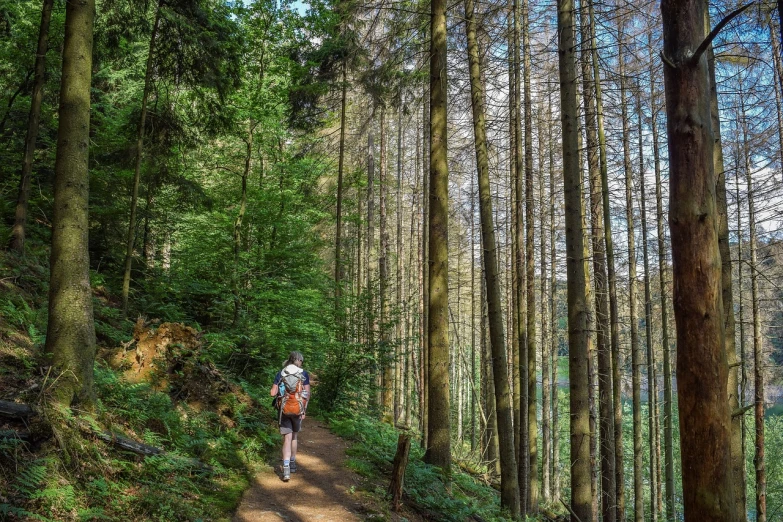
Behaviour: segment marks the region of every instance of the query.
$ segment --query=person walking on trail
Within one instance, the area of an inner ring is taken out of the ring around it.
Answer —
[[[301,428],[302,422],[306,416],[306,410],[310,394],[310,378],[308,372],[302,369],[303,361],[302,352],[292,351],[289,355],[284,367],[276,376],[269,394],[275,399],[279,414],[279,427],[280,433],[283,437],[282,455],[283,463],[283,470],[282,481],[290,481],[290,474],[296,472],[297,435]]]

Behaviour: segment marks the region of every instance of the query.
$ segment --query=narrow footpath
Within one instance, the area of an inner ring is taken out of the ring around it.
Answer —
[[[279,461],[274,468],[258,473],[252,485],[245,493],[234,517],[233,522],[308,522],[312,521],[335,522],[348,522],[366,520],[368,511],[360,495],[352,493],[351,488],[359,485],[359,476],[344,467],[346,442],[331,433],[318,421],[308,418],[303,423],[303,427],[298,439],[297,473],[293,473],[289,482],[282,482]]]

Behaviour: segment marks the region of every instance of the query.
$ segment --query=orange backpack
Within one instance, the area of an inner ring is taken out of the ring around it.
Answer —
[[[303,395],[304,387],[304,373],[300,368],[298,372],[292,373],[288,372],[286,367],[281,373],[282,377],[279,385],[280,391],[279,403],[280,415],[299,416],[305,414],[305,403]]]

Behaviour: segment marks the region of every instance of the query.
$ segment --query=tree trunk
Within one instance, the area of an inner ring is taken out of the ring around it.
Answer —
[[[484,259],[490,341],[492,353],[500,455],[501,479],[501,506],[509,511],[512,517],[518,517],[520,513],[518,476],[514,445],[512,417],[512,403],[510,395],[506,348],[503,327],[500,299],[500,282],[498,276],[498,263],[492,211],[492,201],[489,180],[489,164],[486,137],[484,103],[484,89],[482,84],[480,59],[476,33],[476,22],[474,18],[474,0],[466,0],[465,6],[466,18],[466,32],[470,75],[473,121],[478,177],[480,215],[482,237],[484,248]]]
[[[382,105],[380,112],[380,149],[379,172],[379,220],[380,248],[378,261],[380,285],[380,312],[379,316],[380,338],[379,354],[383,370],[382,377],[382,406],[385,417],[393,418],[394,394],[394,360],[389,327],[389,235],[387,223],[388,184],[386,178],[388,169],[386,153],[386,130],[385,107]]]
[[[666,290],[667,258],[666,254],[667,248],[664,227],[664,218],[662,200],[662,190],[658,124],[657,118],[658,110],[655,76],[651,74],[651,102],[654,167],[655,174],[657,240],[658,248],[658,273],[661,313],[662,345],[663,353],[664,395],[664,464],[666,511],[666,522],[675,522],[674,477],[674,454],[672,421],[673,417],[672,396],[672,390],[668,310],[669,310]]]
[[[421,324],[422,331],[421,342],[421,378],[422,384],[420,392],[420,412],[421,418],[422,448],[426,450],[428,444],[429,378],[428,374],[429,368],[429,274],[429,226],[430,220],[429,211],[430,205],[429,201],[430,183],[430,150],[429,141],[431,137],[430,112],[430,96],[424,96],[424,108],[423,112],[424,128],[422,139],[424,152],[422,156],[423,164],[423,183],[422,244],[422,257]]]
[[[534,238],[534,197],[531,88],[530,72],[531,66],[530,50],[528,0],[522,0],[521,8],[522,20],[523,86],[525,130],[524,138],[526,215],[525,219],[526,231],[525,235],[526,305],[525,316],[527,323],[526,327],[527,379],[528,390],[527,395],[527,418],[528,422],[527,435],[529,464],[527,472],[529,484],[526,513],[534,516],[539,510],[540,485],[538,475],[538,458],[536,390],[536,323]]]
[[[549,338],[551,327],[548,321],[549,315],[547,308],[547,293],[549,289],[547,283],[547,258],[546,254],[547,242],[546,230],[548,214],[545,209],[545,192],[544,169],[540,168],[538,174],[539,200],[539,214],[541,221],[539,240],[540,255],[539,259],[541,307],[540,319],[541,323],[541,364],[542,386],[542,477],[541,484],[543,504],[547,505],[552,503],[550,483],[551,451],[551,393],[550,352]],[[552,144],[546,142],[543,130],[543,117],[539,111],[539,150],[542,155]]]
[[[552,390],[551,396],[552,420],[552,456],[550,477],[552,494],[555,499],[560,499],[559,444],[560,432],[558,423],[559,415],[558,384],[559,342],[557,304],[557,266],[555,184],[555,141],[553,135],[552,91],[548,95],[547,113],[549,153],[548,164],[550,192],[549,196],[550,248],[550,267],[551,281],[550,302],[551,346],[550,351],[552,376],[551,380]]]
[[[524,241],[523,210],[524,195],[522,181],[524,166],[523,136],[521,122],[522,90],[521,77],[522,17],[520,0],[514,0],[512,4],[514,25],[511,40],[513,47],[512,67],[513,71],[511,119],[513,140],[512,164],[513,194],[514,198],[513,219],[514,229],[513,242],[515,246],[512,259],[513,278],[512,300],[514,307],[512,329],[516,334],[513,339],[514,379],[514,420],[515,448],[518,465],[518,485],[520,489],[520,508],[525,511],[528,504],[529,484],[529,458],[527,406],[528,400],[527,396],[529,388],[528,381],[529,374],[526,369],[528,361],[527,351],[527,328],[526,313],[524,255],[523,245]]]
[[[655,417],[657,397],[655,362],[653,344],[653,316],[650,277],[649,246],[648,238],[646,201],[647,197],[646,186],[646,170],[644,154],[643,125],[643,115],[641,103],[641,87],[637,82],[636,95],[637,103],[636,107],[639,142],[639,199],[640,203],[644,275],[645,342],[646,349],[648,422],[649,473],[650,495],[650,522],[657,522],[658,514],[656,502],[658,483],[655,450]]]
[[[574,28],[574,0],[558,0],[559,67],[561,106],[566,232],[569,342],[571,503],[573,513],[572,522],[593,522],[590,460],[589,389],[588,361],[591,343],[590,324],[590,296],[587,263],[588,255],[584,235],[584,214],[578,144],[578,115],[576,93],[575,49]]]
[[[235,328],[238,324],[241,306],[240,289],[240,256],[242,240],[242,227],[247,205],[247,183],[251,167],[251,161],[252,155],[254,123],[251,120],[248,125],[248,134],[245,141],[246,149],[245,164],[241,181],[241,187],[240,208],[234,224],[233,236],[234,242],[234,263],[232,288],[234,300],[234,311],[232,325]]]
[[[594,77],[591,73],[592,52],[588,49],[583,48],[581,58],[585,122],[590,190],[591,235],[593,251],[593,272],[595,280],[595,300],[597,337],[600,450],[601,489],[600,493],[602,518],[606,522],[614,522],[616,518],[616,497],[615,472],[613,403],[608,292],[608,283],[606,273],[606,252],[605,247],[603,202],[596,117]],[[584,42],[591,41],[589,18],[583,15],[581,26],[581,35]]]
[[[753,458],[756,479],[755,496],[756,522],[766,522],[767,518],[766,499],[766,485],[764,414],[764,365],[761,332],[761,322],[759,306],[757,242],[756,218],[752,175],[751,154],[749,149],[747,124],[744,98],[741,86],[739,92],[742,132],[742,154],[747,187],[749,241],[750,252],[751,298],[753,325],[754,382],[755,453]]]
[[[708,70],[710,83],[710,108],[713,137],[713,160],[716,183],[716,200],[718,220],[718,238],[722,269],[721,274],[721,287],[722,291],[725,350],[729,367],[727,391],[730,411],[734,411],[742,405],[738,396],[739,386],[736,347],[736,329],[733,302],[731,249],[728,222],[728,207],[726,187],[726,177],[721,136],[719,106],[715,70],[715,58],[713,48],[711,44],[707,51]],[[742,416],[731,416],[731,453],[732,471],[737,514],[740,521],[744,522],[747,518],[746,504],[747,500],[745,477],[745,456],[742,445]],[[709,31],[710,21],[708,13],[705,9],[705,31]]]
[[[625,29],[624,14],[618,18],[618,53],[620,98],[622,127],[623,163],[625,179],[626,213],[628,251],[629,293],[629,311],[632,371],[633,433],[634,517],[635,522],[643,522],[644,516],[642,473],[642,456],[643,448],[641,410],[641,356],[639,343],[637,306],[637,277],[635,231],[633,200],[633,172],[631,163],[630,130],[625,73],[625,44],[624,33]],[[620,505],[619,519],[623,520],[624,505]],[[622,501],[618,495],[618,504]]]
[[[430,93],[430,176],[429,199],[429,285],[428,346],[428,441],[425,461],[440,468],[449,475],[451,461],[450,428],[448,305],[448,184],[447,133],[446,0],[432,0],[431,5]]]
[[[615,263],[610,214],[607,156],[603,116],[603,102],[594,13],[593,0],[588,0],[588,12],[590,28],[594,88],[596,96],[596,112],[598,131],[599,153],[599,162],[601,175],[604,223],[604,238],[606,245],[608,287],[609,291],[609,310],[613,398],[612,402],[614,421],[615,492],[616,519],[624,521],[624,483],[622,429],[622,414],[619,337],[619,319],[617,299]]]
[[[373,284],[371,262],[371,257],[374,240],[374,211],[375,207],[374,194],[375,163],[374,150],[374,137],[372,131],[368,135],[368,170],[367,174],[368,178],[367,191],[367,225],[366,260],[365,264],[366,268],[366,280],[367,302],[366,317],[367,349],[369,353],[375,353],[375,316],[374,299],[375,295]]]
[[[729,447],[731,436],[727,388],[728,367],[725,355],[720,256],[718,242],[708,70],[706,60],[693,52],[704,40],[705,1],[701,0],[663,0],[661,7],[663,22],[664,51],[667,63],[664,67],[670,171],[670,226],[672,241],[675,318],[677,326],[677,376],[683,476],[683,499],[685,520],[734,521],[738,519],[734,496]]]
[[[14,224],[11,232],[10,249],[23,254],[26,234],[27,211],[29,199],[33,158],[36,146],[45,78],[45,60],[48,47],[48,36],[53,4],[53,0],[44,0],[42,9],[35,63],[35,75],[26,137],[18,198],[16,207]]]
[[[93,397],[93,370],[96,344],[89,270],[88,229],[89,172],[88,167],[93,30],[95,11],[95,0],[76,0],[66,3],[65,32],[57,141],[50,269],[48,323],[45,350],[55,371],[54,400],[66,406],[80,402],[90,405]]]
[[[403,336],[404,303],[403,298],[403,267],[402,260],[403,254],[402,231],[402,206],[401,202],[402,194],[402,154],[403,150],[402,129],[402,115],[403,111],[402,100],[400,100],[400,106],[398,110],[397,135],[397,166],[396,189],[396,305],[398,316],[396,321],[395,358],[395,397],[394,402],[395,406],[394,415],[395,424],[399,421],[403,405],[404,394],[403,377],[404,357],[402,340]]]
[[[346,116],[347,94],[347,61],[343,60],[342,67],[341,106],[338,169],[336,204],[335,249],[335,265],[334,269],[335,289],[335,315],[338,322],[338,340],[345,340],[345,318],[341,302],[342,288],[342,225],[343,186],[345,145]]]
[[[151,88],[153,59],[160,21],[161,13],[161,5],[159,0],[156,7],[155,20],[150,40],[145,72],[145,81],[141,104],[141,111],[137,134],[135,155],[134,176],[131,198],[130,215],[129,220],[124,267],[122,295],[122,318],[127,317],[133,251],[135,240],[136,217],[143,151],[143,147],[148,101]]]

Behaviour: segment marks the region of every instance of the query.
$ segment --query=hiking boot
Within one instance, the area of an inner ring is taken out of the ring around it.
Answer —
[[[282,480],[285,481],[289,481],[290,479],[291,467],[289,466],[285,466],[284,464],[283,469],[283,473]]]
[[[290,472],[292,473],[296,473],[297,471],[297,466],[296,461],[292,461],[294,460],[290,461]]]

